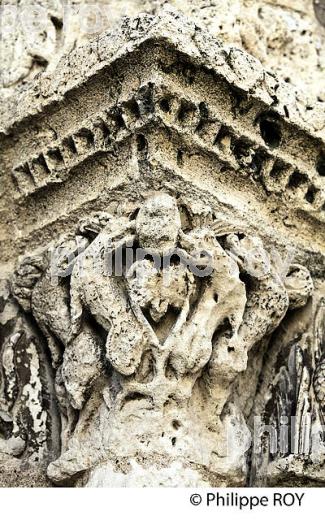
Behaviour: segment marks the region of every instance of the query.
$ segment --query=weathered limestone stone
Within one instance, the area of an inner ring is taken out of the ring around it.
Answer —
[[[292,84],[308,94],[310,107],[317,98],[325,102],[325,8],[324,0],[168,0],[47,0],[40,0],[34,3],[29,0],[20,0],[18,4],[13,0],[2,0],[2,27],[0,43],[0,53],[3,66],[0,85],[4,96],[10,95],[21,83],[28,84],[42,71],[54,71],[62,55],[66,55],[77,45],[82,44],[90,38],[106,29],[114,30],[125,16],[132,17],[144,12],[155,15],[166,3],[190,17],[202,27],[206,27],[210,34],[219,38],[228,46],[233,45],[247,51],[259,60],[267,68],[278,74],[284,81]]]
[[[313,101],[264,67],[257,58],[238,47],[227,45],[199,24],[168,7],[161,12],[156,5],[157,13],[125,18],[111,32],[103,32],[66,53],[57,64],[36,78],[8,68],[7,97],[0,118],[1,228],[0,475],[0,485],[139,486],[196,486],[325,485],[324,450],[321,431],[325,418],[325,287],[324,282],[325,114],[323,101]],[[273,428],[271,436],[262,435],[260,421]],[[31,70],[31,54],[19,70]],[[59,16],[49,20],[57,29]]]

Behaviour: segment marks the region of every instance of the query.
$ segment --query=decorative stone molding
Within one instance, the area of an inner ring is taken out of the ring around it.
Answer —
[[[243,50],[228,48],[174,11],[125,20],[116,32],[102,34],[62,59],[53,76],[43,76],[17,98],[11,98],[1,116],[1,167],[3,191],[0,204],[3,272],[1,331],[0,455],[10,459],[9,472],[28,464],[36,471],[35,484],[90,486],[296,485],[320,485],[325,479],[321,456],[312,449],[311,440],[324,424],[324,233],[325,113],[317,106],[307,111],[308,103]],[[295,450],[270,450],[267,438],[257,450],[256,418],[261,417],[278,432],[285,416],[297,420],[288,426]]]

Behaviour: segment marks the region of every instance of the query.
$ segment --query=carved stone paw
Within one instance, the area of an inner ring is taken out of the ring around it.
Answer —
[[[12,437],[7,440],[0,439],[0,453],[4,453],[8,455],[13,455],[11,456],[17,457],[22,454],[25,449],[26,442],[21,438],[19,437]]]
[[[82,220],[79,225],[79,231],[81,234],[89,237],[93,237],[97,235],[113,220],[113,216],[111,214],[104,212],[98,212]]]
[[[11,286],[13,295],[21,306],[27,312],[31,310],[31,297],[32,291],[36,283],[42,275],[45,267],[46,262],[44,256],[36,256],[32,257],[26,257],[20,264],[14,273]]]
[[[270,270],[270,259],[268,254],[264,247],[260,238],[253,236],[247,236],[240,234],[229,234],[226,239],[226,250],[236,261],[242,271],[257,279],[261,278],[269,274]]]
[[[289,309],[295,309],[300,308],[304,306],[309,298],[313,294],[314,287],[312,279],[308,269],[298,264],[292,264],[290,268],[284,282],[289,298]]]

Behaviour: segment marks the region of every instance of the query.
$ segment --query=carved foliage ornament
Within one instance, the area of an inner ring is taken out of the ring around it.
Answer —
[[[297,264],[287,265],[269,254],[261,239],[220,224],[209,208],[204,208],[205,220],[194,219],[191,207],[179,207],[176,199],[165,193],[156,193],[141,203],[135,213],[121,217],[98,213],[81,222],[76,233],[61,238],[58,244],[38,256],[25,258],[16,269],[12,281],[12,294],[25,312],[37,326],[39,339],[49,351],[55,378],[55,389],[60,415],[60,446],[56,460],[48,466],[48,476],[57,483],[70,481],[100,464],[121,457],[129,461],[141,454],[157,454],[169,461],[184,458],[215,472],[222,472],[222,458],[215,453],[224,450],[226,417],[230,414],[237,426],[249,435],[241,413],[232,402],[232,389],[237,377],[246,370],[249,351],[269,337],[282,321],[288,310],[303,307],[314,290],[308,269]],[[10,387],[15,379],[17,366],[12,361],[15,344],[21,339],[18,332],[8,338],[2,353],[3,379],[1,403],[1,418],[13,408]],[[1,442],[0,449],[16,456],[24,452],[23,424],[18,421]],[[321,364],[314,376],[318,395],[322,393]],[[204,439],[204,454],[196,444],[196,436]],[[203,408],[206,413],[198,427]]]

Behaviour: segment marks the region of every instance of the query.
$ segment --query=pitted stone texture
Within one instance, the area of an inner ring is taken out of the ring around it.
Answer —
[[[312,431],[323,424],[323,387],[324,211],[325,117],[320,103],[311,109],[307,98],[266,70],[256,58],[239,48],[225,44],[177,12],[166,11],[157,16],[147,15],[125,20],[113,33],[105,32],[68,53],[53,71],[18,89],[19,98],[9,96],[1,119],[1,271],[7,280],[1,295],[0,406],[0,451],[12,475],[21,467],[42,473],[39,483],[46,482],[46,472],[53,485],[184,485],[239,486],[323,482],[323,471],[314,453],[302,452]],[[282,414],[294,412],[299,419],[293,429],[297,450],[292,458],[282,453],[271,459],[249,451],[254,438],[254,416],[264,416],[279,428]],[[306,482],[301,477],[302,459],[310,469]],[[155,263],[164,254],[170,263]],[[306,419],[306,410],[311,411],[312,422]]]
[[[325,56],[324,52],[325,29],[321,23],[321,16],[316,17],[312,0],[261,0],[257,2],[253,0],[219,0],[212,2],[205,0],[169,0],[146,0],[145,2],[137,0],[97,0],[90,2],[79,0],[64,2],[57,0],[43,0],[35,5],[44,9],[45,15],[36,17],[36,21],[29,21],[30,11],[24,14],[25,3],[21,1],[18,13],[18,21],[10,8],[4,22],[4,37],[1,43],[1,53],[6,61],[1,85],[10,90],[22,80],[30,80],[41,70],[54,70],[61,56],[70,53],[75,45],[79,45],[95,35],[108,29],[113,30],[125,15],[131,17],[144,12],[157,14],[162,7],[168,5],[184,13],[226,44],[242,48],[257,58],[269,70],[278,74],[280,78],[309,93],[311,106],[318,97],[325,103]],[[5,30],[6,25],[13,26],[15,30]]]
[[[283,264],[274,265],[260,238],[238,233],[226,233],[219,243],[215,229],[218,225],[217,216],[207,207],[198,210],[205,215],[205,225],[198,226],[188,221],[186,230],[182,230],[182,217],[175,198],[165,193],[157,193],[147,198],[139,207],[135,218],[101,217],[102,228],[96,237],[97,216],[79,227],[95,236],[72,260],[71,269],[59,259],[62,280],[51,262],[37,279],[24,278],[27,285],[25,292],[23,270],[14,279],[12,290],[18,301],[25,294],[24,304],[31,312],[46,337],[52,356],[52,365],[57,371],[56,381],[61,411],[61,456],[48,466],[48,475],[56,484],[70,483],[90,473],[89,485],[115,485],[108,468],[122,457],[128,464],[127,471],[114,470],[121,485],[170,485],[174,465],[184,464],[185,474],[173,485],[222,484],[242,485],[247,480],[247,464],[245,454],[249,446],[250,434],[241,411],[232,400],[233,384],[239,374],[246,371],[249,353],[254,346],[268,339],[284,318],[291,304],[295,308],[303,307],[312,294],[313,286],[308,270],[296,265],[283,271]],[[66,242],[65,256],[70,259],[75,244],[82,241],[77,238]],[[230,431],[233,444],[232,457],[227,454]],[[131,460],[141,455],[143,462],[133,468]],[[190,215],[195,209],[183,205],[181,209]],[[58,340],[64,348],[63,354],[56,348]],[[150,458],[152,471],[144,469]],[[128,249],[125,257],[119,254],[122,248]],[[95,468],[105,462],[107,470]],[[206,481],[199,478],[204,470]],[[201,424],[196,426],[197,413]],[[188,471],[193,464],[197,471]],[[105,480],[100,474],[107,472]],[[239,276],[245,277],[246,285]]]

